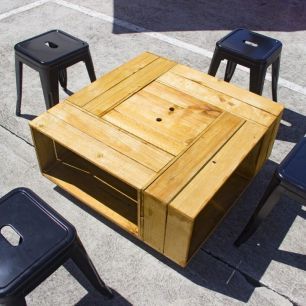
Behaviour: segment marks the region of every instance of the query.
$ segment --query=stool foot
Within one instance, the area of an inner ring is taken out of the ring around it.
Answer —
[[[250,69],[250,80],[249,89],[250,91],[259,95],[262,95],[263,87],[264,84],[267,67],[263,66],[259,68],[254,68]]]
[[[93,64],[90,52],[88,49],[88,54],[86,55],[84,60],[91,82],[94,82],[96,79],[96,77]]]
[[[277,102],[277,87],[279,75],[280,65],[280,56],[279,56],[276,61],[272,63],[272,95],[273,101]]]
[[[109,289],[100,277],[93,264],[87,253],[80,240],[77,237],[76,241],[77,240],[75,247],[72,252],[71,257],[71,258],[74,262],[87,278],[96,290],[102,294],[110,298],[113,297],[112,291]]]
[[[22,89],[22,83],[23,69],[23,65],[21,61],[16,57],[15,58],[15,65],[16,83],[17,94],[16,111],[16,115],[20,117],[21,109]]]
[[[224,79],[226,82],[230,82],[231,79],[233,75],[237,65],[236,63],[229,60],[228,59],[227,63]]]
[[[220,55],[217,49],[215,49],[213,57],[211,61],[211,63],[208,72],[209,75],[214,76],[216,75],[218,69],[222,59],[223,59]]]
[[[52,107],[59,102],[59,98],[58,79],[59,81],[58,75],[58,71],[56,70],[48,70],[46,71],[40,71],[40,77],[44,96],[46,105],[47,110],[48,109]]]
[[[5,301],[3,302],[0,301],[0,306],[27,306],[26,301],[24,297],[13,297],[11,298],[5,299]]]

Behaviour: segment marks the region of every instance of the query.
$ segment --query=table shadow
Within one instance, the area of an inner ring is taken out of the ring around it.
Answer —
[[[244,0],[246,1],[234,0],[229,6],[227,0],[213,1],[209,1],[191,0],[187,1],[181,0],[153,0],[149,1],[137,0],[130,1],[120,0],[113,0],[114,17],[118,19],[138,26],[137,32],[153,31],[155,32],[178,31],[223,30],[232,30],[238,27],[245,27],[257,31],[279,31],[288,32],[306,30],[306,5],[305,1],[286,0],[281,1],[275,0]],[[135,32],[135,28],[125,24],[125,27],[118,26],[119,22],[113,24],[113,33],[118,34]]]

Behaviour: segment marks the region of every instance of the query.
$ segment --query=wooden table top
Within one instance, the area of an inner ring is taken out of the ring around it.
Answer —
[[[139,220],[142,238],[157,249],[163,250],[165,233],[150,230],[165,217],[165,211],[175,210],[191,219],[195,218],[199,212],[215,194],[248,155],[252,152],[247,164],[242,171],[246,177],[251,177],[259,170],[270,153],[283,110],[283,106],[268,99],[188,67],[151,53],[145,52],[132,60],[103,76],[96,81],[52,108],[31,122],[31,127],[39,130],[61,144],[135,189],[139,192]],[[156,213],[146,224],[143,220],[145,215],[149,215],[154,206]]]

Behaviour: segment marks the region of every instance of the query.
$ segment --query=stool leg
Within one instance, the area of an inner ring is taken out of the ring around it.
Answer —
[[[113,295],[110,289],[108,288],[100,277],[94,266],[87,253],[80,240],[77,237],[77,242],[75,243],[75,247],[72,251],[71,258],[78,267],[84,274],[96,290],[102,294],[108,297],[113,297]]]
[[[24,297],[13,297],[11,298],[10,298],[6,300],[4,301],[6,302],[0,302],[0,305],[7,306],[27,306],[26,301]]]
[[[93,64],[90,52],[88,49],[88,54],[86,55],[84,60],[91,82],[94,82],[96,79],[96,77]]]
[[[277,87],[279,75],[280,65],[280,55],[272,64],[272,97],[275,102],[277,102]]]
[[[258,67],[260,68],[251,68],[250,71],[250,82],[249,89],[250,91],[259,95],[262,95],[263,87],[264,84],[267,67],[263,66]]]
[[[15,58],[15,65],[16,83],[17,94],[16,111],[16,115],[20,117],[21,109],[22,89],[22,85],[23,69],[23,64],[16,56]]]
[[[227,63],[224,79],[226,82],[230,82],[231,79],[233,75],[237,65],[236,63],[229,60],[228,59]]]
[[[60,84],[64,91],[68,90],[67,89],[67,71],[65,67],[63,70],[62,68],[59,72],[59,80]]]
[[[220,55],[220,54],[217,49],[215,49],[213,57],[211,61],[210,66],[208,72],[209,75],[214,76],[216,75],[218,69],[222,59],[223,59]]]
[[[233,244],[238,247],[250,238],[264,219],[271,211],[280,198],[281,191],[280,190],[280,182],[274,175],[268,187],[260,201],[255,211],[247,224],[239,236]]]
[[[59,98],[58,79],[58,71],[56,70],[41,70],[40,73],[40,77],[43,90],[44,98],[45,98],[46,108],[48,109],[50,108],[59,102]]]

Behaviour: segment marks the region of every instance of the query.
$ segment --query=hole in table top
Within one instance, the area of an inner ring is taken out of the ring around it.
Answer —
[[[45,45],[50,48],[58,48],[58,45],[52,42],[48,41],[44,43],[46,44]]]
[[[175,109],[174,107],[169,107],[169,111],[173,112]]]
[[[162,118],[156,118],[156,121],[161,122],[162,120]]]
[[[14,246],[14,247],[19,245],[22,241],[22,237],[18,234],[14,228],[8,225],[4,226],[3,226],[0,231],[1,234],[10,245]]]
[[[247,40],[244,40],[243,42],[248,45],[252,46],[253,47],[258,47],[258,44]]]

